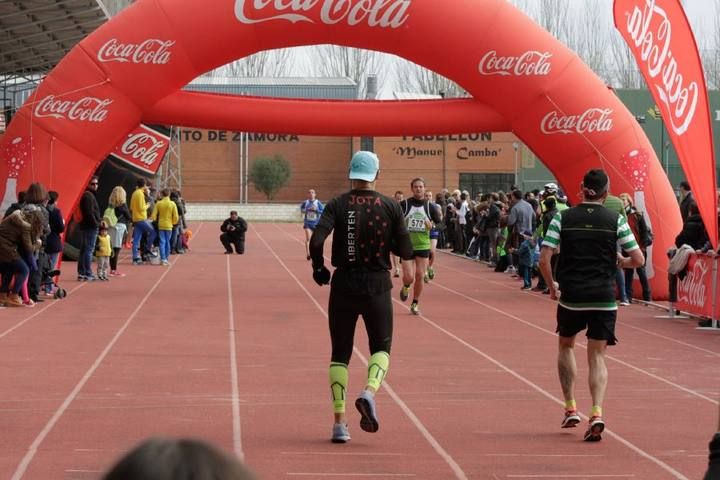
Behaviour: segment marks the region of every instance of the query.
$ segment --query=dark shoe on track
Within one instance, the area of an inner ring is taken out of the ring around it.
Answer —
[[[402,286],[401,289],[400,294],[400,298],[403,302],[407,300],[409,296],[410,288],[409,286]]]
[[[379,424],[376,413],[374,395],[367,390],[363,390],[355,402],[355,406],[361,415],[360,425],[363,431],[372,433],[377,432],[379,428]]]
[[[601,435],[604,430],[605,425],[601,417],[597,416],[590,417],[589,425],[588,429],[584,435],[583,440],[590,442],[596,442],[602,439]]]
[[[566,410],[565,415],[561,424],[561,428],[573,428],[582,421],[576,410]]]

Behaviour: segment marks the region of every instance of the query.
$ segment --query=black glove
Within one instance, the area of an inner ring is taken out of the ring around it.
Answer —
[[[313,279],[319,286],[326,285],[330,283],[331,275],[330,271],[323,265],[318,266],[313,266]]]

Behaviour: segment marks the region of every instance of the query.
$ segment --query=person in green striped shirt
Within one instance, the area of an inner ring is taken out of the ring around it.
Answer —
[[[589,425],[583,439],[587,441],[599,441],[605,426],[602,416],[602,405],[607,385],[607,370],[604,357],[607,346],[616,344],[615,327],[617,311],[615,274],[618,268],[636,268],[644,263],[643,255],[624,216],[602,206],[609,190],[609,179],[602,169],[594,169],[587,172],[582,182],[583,202],[579,205],[557,213],[549,225],[543,244],[540,260],[540,270],[548,285],[551,299],[559,300],[557,315],[557,332],[559,336],[558,372],[565,403],[565,415],[561,424],[562,428],[574,427],[580,422],[574,394],[577,371],[574,349],[576,335],[586,329],[590,390],[592,401]],[[552,272],[551,259],[554,252],[559,253],[556,271]],[[630,257],[623,257],[618,252],[619,245]]]

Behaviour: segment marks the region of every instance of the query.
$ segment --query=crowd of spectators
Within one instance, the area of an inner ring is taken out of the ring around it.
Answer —
[[[107,280],[125,275],[118,270],[118,261],[122,248],[133,248],[135,264],[152,263],[169,264],[168,255],[185,253],[189,234],[185,221],[185,205],[180,192],[167,189],[156,192],[140,178],[133,196],[136,202],[128,208],[126,192],[122,186],[115,187],[106,202],[97,199],[98,178],[93,176],[82,195],[73,219],[75,231],[74,240],[77,247],[78,281]],[[18,200],[5,211],[0,226],[0,306],[17,307],[31,307],[50,298],[59,298],[62,290],[57,283],[60,256],[64,249],[63,235],[66,227],[57,192],[47,191],[41,183],[33,183],[18,194]],[[95,273],[92,267],[94,258],[97,264]],[[101,203],[108,206],[103,211]]]
[[[443,224],[436,226],[440,232],[439,247],[484,263],[498,272],[509,273],[522,282],[521,289],[549,293],[542,277],[538,271],[539,250],[552,218],[560,211],[570,207],[567,196],[553,182],[545,184],[544,188],[525,192],[513,186],[509,193],[501,191],[479,194],[472,198],[469,192],[458,190],[450,191],[444,190],[436,195],[435,200],[444,213]],[[614,209],[628,218],[628,222],[644,253],[652,241],[652,232],[644,214],[635,207],[631,195],[623,193],[616,197],[610,196],[605,207]],[[619,305],[630,305],[633,297],[632,284],[633,275],[638,274],[642,288],[642,299],[648,301],[652,298],[644,266],[637,269],[624,271],[619,270],[617,276]]]

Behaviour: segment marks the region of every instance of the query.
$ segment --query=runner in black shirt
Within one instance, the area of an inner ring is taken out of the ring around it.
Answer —
[[[352,354],[354,333],[358,316],[362,315],[368,333],[371,356],[369,360],[367,384],[355,403],[362,417],[360,423],[362,430],[375,433],[379,427],[375,406],[374,394],[379,388],[387,371],[392,338],[393,314],[391,297],[390,256],[391,250],[405,260],[412,258],[412,248],[399,203],[379,193],[374,190],[380,162],[374,153],[359,151],[352,157],[348,179],[352,180],[352,190],[328,202],[310,241],[314,280],[320,285],[330,284],[330,272],[324,265],[323,244],[334,229],[332,248],[332,264],[336,269],[332,277],[328,312],[332,349],[330,369],[330,383],[334,407],[333,443],[344,443],[350,440],[345,414],[345,394],[348,382],[348,365]]]

